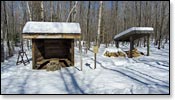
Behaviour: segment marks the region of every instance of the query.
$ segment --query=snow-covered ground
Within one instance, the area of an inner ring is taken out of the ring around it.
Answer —
[[[16,66],[17,54],[8,60],[1,64],[1,93],[4,94],[168,94],[169,92],[169,44],[166,44],[164,49],[157,50],[152,44],[150,50],[150,56],[142,56],[135,58],[126,58],[122,57],[116,58],[111,58],[103,56],[105,48],[102,44],[97,55],[97,68],[93,70],[94,64],[94,54],[89,50],[87,54],[83,53],[83,71],[80,71],[80,60],[79,51],[77,47],[75,47],[75,67],[63,68],[60,70],[52,72],[48,72],[45,70],[33,70],[32,68],[31,51],[27,51],[28,56],[30,60],[30,64],[26,66],[22,64]],[[146,55],[146,47],[142,47],[137,50],[144,52]],[[121,46],[121,49],[126,50],[130,46]]]

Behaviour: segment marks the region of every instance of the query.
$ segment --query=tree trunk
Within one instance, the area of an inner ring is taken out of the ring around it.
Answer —
[[[70,23],[72,21],[71,16],[71,15],[76,8],[78,3],[78,1],[76,1],[74,7],[73,5],[72,10],[70,7],[70,11],[66,20],[67,23],[70,19]],[[71,6],[71,3],[70,4]]]
[[[90,13],[90,9],[91,3],[89,0],[88,7],[87,20],[87,38],[86,36],[87,40],[87,48],[89,51],[90,47],[90,37],[89,24]]]
[[[29,5],[29,1],[25,2],[27,3],[27,10],[29,17],[29,21],[32,21],[32,17]],[[28,51],[30,49],[31,41],[32,40],[27,40],[27,45]]]
[[[160,34],[158,42],[158,49],[160,49],[161,45],[161,36],[162,38],[161,34]]]
[[[158,45],[158,49],[160,49],[162,40],[163,35],[162,37],[163,33],[163,25],[165,17],[165,5],[162,1],[161,3],[162,7],[161,10],[162,11],[161,14],[160,18],[161,16],[160,24],[160,28],[159,33],[160,31],[159,35],[160,33],[159,38],[159,39],[158,42],[159,40]]]
[[[11,48],[9,38],[10,40],[10,35],[8,29],[8,16],[6,12],[6,3],[7,2],[3,1],[4,11],[5,18],[4,19],[4,28],[5,26],[6,39],[4,40],[7,40],[8,53],[8,57],[14,56],[13,55],[13,53]],[[6,58],[6,57],[5,56],[5,58]]]
[[[100,47],[100,41],[101,31],[100,33],[101,23],[102,11],[103,1],[100,1],[99,15],[98,22],[98,29],[97,34],[98,32],[97,42],[97,46]]]
[[[44,5],[42,0],[40,4],[41,4],[41,21],[44,21]]]
[[[146,47],[146,37],[144,37],[144,47]]]
[[[141,11],[142,9],[141,10],[142,3],[140,0],[140,10],[139,23],[139,27],[141,27],[141,18],[142,16],[141,17],[142,13]]]
[[[54,1],[50,1],[50,20],[52,23],[53,19],[53,3],[52,2]]]
[[[32,17],[29,5],[29,1],[26,1],[27,5],[27,11],[29,15],[29,21],[32,21]]]
[[[155,5],[156,13],[155,12],[156,16],[155,29],[155,40],[154,45],[157,45],[158,44],[157,35],[158,31],[157,33],[158,25],[158,7],[157,9],[158,4]]]
[[[3,32],[1,27],[1,62],[4,62],[4,39],[3,36],[4,38]]]

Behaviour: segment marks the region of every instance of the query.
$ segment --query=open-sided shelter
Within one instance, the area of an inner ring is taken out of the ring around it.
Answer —
[[[58,59],[63,62],[67,61],[70,64],[66,65],[66,67],[70,66],[74,66],[74,39],[77,39],[81,37],[81,31],[79,23],[58,22],[36,22],[30,21],[25,24],[22,35],[24,39],[31,39],[32,41],[32,53],[33,69],[38,69],[42,67],[42,65],[46,64],[47,63],[52,59]]]
[[[130,57],[132,57],[132,53],[131,53],[134,48],[134,41],[140,38],[147,36],[147,56],[149,56],[149,42],[150,34],[154,32],[152,27],[133,27],[131,28],[130,28],[118,34],[114,37],[115,43],[116,41],[116,45],[119,49],[119,42],[125,42],[123,41],[128,42],[130,42]]]

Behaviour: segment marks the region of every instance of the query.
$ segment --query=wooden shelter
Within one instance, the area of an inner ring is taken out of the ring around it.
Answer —
[[[130,42],[130,56],[132,59],[132,53],[131,53],[134,48],[134,42],[135,40],[146,36],[147,38],[147,56],[149,56],[149,44],[150,44],[149,42],[150,34],[154,32],[152,27],[134,27],[130,28],[118,34],[114,37],[114,39],[116,43],[116,47],[119,48],[119,42],[125,42],[123,41],[128,42]]]
[[[24,27],[23,29],[23,33],[22,35],[24,39],[31,39],[32,41],[32,53],[33,69],[43,69],[47,67],[43,67],[48,64],[46,63],[52,62],[57,60],[57,61],[61,67],[75,66],[74,65],[74,39],[80,38],[81,36],[81,31],[79,23],[58,22],[57,22],[27,22]]]

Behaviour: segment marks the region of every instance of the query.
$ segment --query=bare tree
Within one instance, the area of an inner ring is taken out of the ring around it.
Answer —
[[[3,1],[4,10],[4,14],[5,18],[4,16],[4,21],[5,35],[6,33],[5,40],[7,41],[8,53],[8,57],[9,57],[13,56],[13,52],[11,47],[10,44],[10,36],[8,26],[8,15],[6,11],[6,3],[7,2]]]
[[[50,1],[50,20],[52,23],[53,19],[53,1]]]
[[[87,36],[86,34],[87,38],[87,48],[89,51],[90,47],[90,35],[91,37],[89,29],[91,28],[89,28],[90,24],[89,26],[90,18],[90,11],[91,3],[92,2],[88,1],[88,6],[87,19],[87,28],[86,26],[87,32]]]
[[[40,2],[41,8],[41,21],[44,21],[44,6],[43,1]]]
[[[161,3],[162,7],[161,8],[161,16],[160,25],[160,29],[159,33],[160,31],[159,36],[158,45],[158,49],[160,49],[162,40],[163,35],[162,37],[163,33],[163,25],[165,18],[165,13],[166,7],[166,3],[162,2]]]
[[[71,15],[76,8],[78,3],[77,0],[74,6],[73,6],[68,15],[66,22],[68,22],[68,20],[69,20]]]
[[[29,16],[29,21],[32,21],[32,17],[29,5],[29,1],[26,1],[28,14]]]
[[[81,40],[86,41],[88,45],[87,44],[87,48],[91,48],[91,42],[95,40],[100,47],[100,43],[105,43],[107,48],[109,46],[108,44],[112,42],[114,36],[128,28],[136,26],[138,27],[147,26],[154,27],[154,32],[151,36],[152,42],[153,40],[156,47],[157,45],[159,50],[164,44],[168,42],[169,38],[169,7],[168,2],[164,1],[136,1],[132,2],[128,1],[108,1],[102,2],[103,6],[101,8],[101,1],[99,6],[97,7],[98,1],[80,1],[82,2],[74,1],[28,1],[27,2],[21,1],[11,1],[13,2],[1,1],[1,26],[4,38],[4,42],[7,42],[7,50],[9,56],[13,54],[13,44],[18,43],[20,34],[22,30],[23,25],[29,20],[38,21],[59,21],[76,22],[80,23],[82,33],[81,36]],[[136,40],[137,46],[141,46],[142,43],[146,46],[145,38]],[[96,31],[98,32],[98,40],[97,38],[97,34],[93,33]],[[101,11],[101,16],[99,15]]]
[[[32,21],[32,17],[29,5],[29,1],[26,1],[27,9],[28,14],[29,18],[29,21]],[[27,40],[27,46],[29,51],[30,44],[31,46],[31,41],[29,40]]]
[[[102,18],[101,14],[102,16],[102,11],[103,1],[100,1],[99,13],[98,24],[98,28],[97,35],[98,33],[97,42],[97,46],[100,47],[100,39],[101,31],[100,33],[101,23],[101,16]]]

